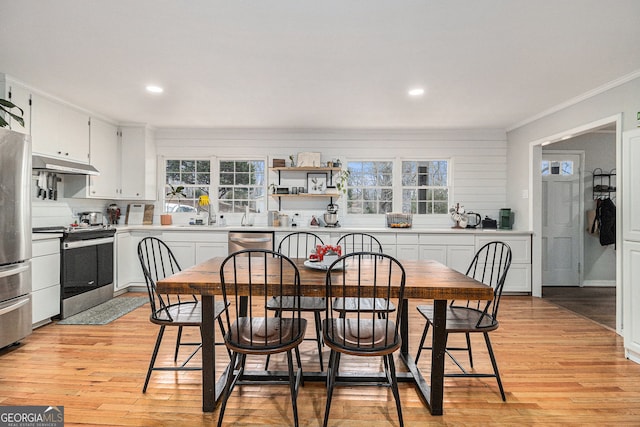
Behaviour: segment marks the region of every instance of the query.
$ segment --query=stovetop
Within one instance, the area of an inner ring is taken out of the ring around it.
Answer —
[[[105,230],[116,229],[108,225],[90,225],[88,226],[57,226],[35,227],[32,230],[33,233],[68,233],[85,232],[99,230]]]
[[[63,234],[63,239],[67,240],[72,239],[82,240],[89,239],[113,236],[116,231],[115,227],[111,227],[110,225],[96,225],[92,226],[79,226],[75,227],[69,226],[59,226],[35,227],[32,229],[32,233],[44,233]]]

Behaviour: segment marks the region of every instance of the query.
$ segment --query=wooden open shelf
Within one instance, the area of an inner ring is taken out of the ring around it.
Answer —
[[[271,167],[270,170],[276,172],[288,171],[295,172],[322,172],[339,171],[343,168],[339,167]]]

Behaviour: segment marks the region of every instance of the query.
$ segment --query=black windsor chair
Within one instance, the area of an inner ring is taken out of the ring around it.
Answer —
[[[143,393],[146,392],[152,371],[178,371],[201,370],[201,367],[187,365],[203,345],[199,342],[182,342],[183,327],[201,327],[202,319],[202,313],[201,304],[195,296],[184,299],[177,295],[163,295],[158,292],[156,286],[157,281],[172,275],[180,271],[180,267],[170,248],[160,239],[153,237],[148,237],[141,240],[137,249],[138,256],[146,282],[151,310],[150,321],[160,326],[156,341],[143,388]],[[183,363],[178,366],[169,366],[155,367],[156,358],[167,326],[178,328],[173,362],[177,362],[180,346],[192,346],[196,347]],[[224,337],[225,331],[220,315],[226,308],[225,303],[220,302],[215,304],[215,316]]]
[[[496,378],[502,399],[506,400],[494,353],[490,341],[489,332],[496,330],[499,326],[497,318],[500,300],[506,276],[510,267],[512,256],[511,248],[504,242],[494,241],[486,244],[477,251],[467,271],[466,275],[492,287],[494,291],[494,300],[485,302],[479,301],[452,301],[447,308],[446,319],[446,330],[447,338],[454,333],[465,333],[466,347],[446,347],[445,352],[462,372],[458,373],[445,373],[445,377],[471,377],[484,378],[491,377]],[[473,369],[473,360],[470,337],[470,333],[482,333],[484,337],[494,373],[484,373],[468,372],[451,353],[451,351],[467,351],[471,368]],[[416,308],[427,321],[423,333],[415,360],[417,364],[423,349],[432,349],[424,345],[427,334],[434,318],[433,305],[420,305]]]
[[[402,302],[404,293],[406,275],[403,267],[397,260],[389,255],[372,252],[354,252],[341,257],[330,266],[326,276],[326,292],[327,298],[326,317],[323,323],[323,335],[325,343],[331,349],[327,374],[327,399],[323,426],[327,426],[334,389],[336,385],[373,385],[390,387],[394,396],[400,425],[403,426],[403,420],[393,354],[401,345],[399,330],[399,323],[404,306]],[[384,376],[379,376],[379,380],[372,382],[370,378],[350,377],[342,381],[338,375],[342,354],[369,357],[381,356],[384,361]],[[329,302],[335,296],[343,295],[347,289],[355,289],[357,294],[379,298],[387,305],[379,308],[377,304],[365,311],[356,309],[340,313],[332,309]],[[395,319],[390,308],[393,300],[396,304]],[[334,270],[345,270],[344,275]]]
[[[299,297],[285,296],[281,297],[275,297],[268,301],[267,306],[270,310],[274,310],[277,317],[283,311],[297,310],[297,301],[300,301],[299,309],[303,312],[312,312],[314,316],[316,339],[310,338],[307,339],[317,341],[320,369],[323,372],[323,366],[321,322],[321,314],[325,309],[325,298],[317,297]],[[316,245],[325,245],[320,237],[313,233],[309,232],[294,232],[285,236],[280,242],[277,251],[291,258],[306,258],[312,250],[316,248]],[[269,361],[268,355],[265,365],[265,370],[268,369]]]
[[[282,382],[261,378],[243,378],[247,355],[267,355],[286,352],[287,357],[289,382],[293,411],[294,425],[298,427],[297,398],[298,390],[302,380],[302,370],[299,365],[294,374],[292,350],[296,350],[304,338],[307,322],[302,316],[299,309],[284,311],[282,308],[280,317],[269,316],[270,311],[266,304],[271,295],[277,298],[286,295],[300,295],[300,275],[298,269],[291,259],[275,251],[263,249],[247,249],[230,254],[221,264],[220,273],[223,301],[232,304],[230,310],[225,310],[226,326],[225,344],[232,353],[231,360],[225,372],[227,380],[222,394],[218,425],[221,426],[228,400],[236,384],[241,385],[247,383],[283,384]],[[285,287],[294,287],[289,293],[284,291]],[[246,298],[246,306],[243,306],[242,298]],[[240,293],[243,289],[248,292]]]
[[[380,317],[384,317],[386,313],[395,311],[395,306],[380,298],[373,298],[339,297],[334,300],[333,305],[333,309],[343,314],[347,312],[361,311],[361,312],[374,310],[374,302],[376,311]],[[365,233],[350,233],[344,235],[338,240],[337,245],[341,246],[342,254],[346,254],[366,251],[378,253],[383,253],[383,249],[379,240],[372,235]]]

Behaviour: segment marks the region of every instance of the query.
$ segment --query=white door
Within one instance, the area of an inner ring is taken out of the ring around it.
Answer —
[[[575,154],[543,151],[542,160],[542,285],[553,285],[579,286],[581,282],[581,240],[582,218],[580,206],[582,197],[580,186],[581,155]]]

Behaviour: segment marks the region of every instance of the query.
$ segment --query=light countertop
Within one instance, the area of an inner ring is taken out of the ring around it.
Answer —
[[[258,232],[270,231],[287,233],[297,231],[308,231],[318,233],[344,233],[357,232],[380,233],[423,234],[489,234],[494,233],[516,235],[529,235],[533,232],[525,230],[475,229],[430,228],[424,227],[400,228],[378,227],[351,227],[347,226],[337,227],[322,227],[300,226],[293,227],[289,226],[285,227],[277,227],[261,225],[247,226],[234,225],[222,226],[188,225],[116,225],[117,231],[162,231],[225,232],[231,231]]]

